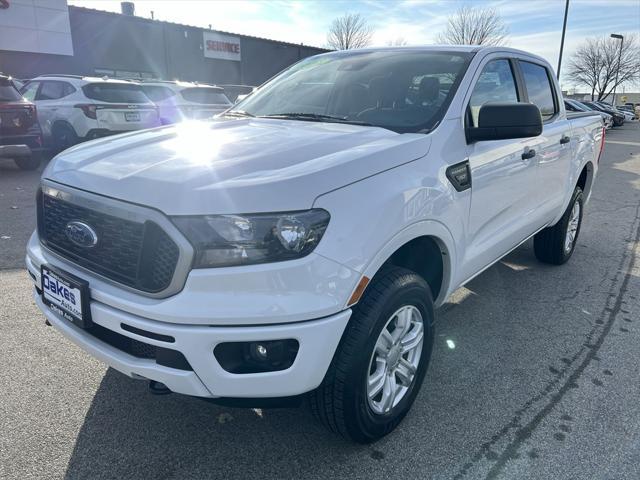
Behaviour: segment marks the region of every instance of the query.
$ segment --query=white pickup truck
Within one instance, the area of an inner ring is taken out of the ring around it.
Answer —
[[[372,442],[393,430],[411,408],[425,376],[434,340],[434,311],[453,292],[532,236],[536,255],[543,263],[562,264],[572,256],[604,141],[601,117],[585,115],[567,119],[558,85],[547,61],[524,52],[500,47],[412,47],[333,52],[305,59],[281,73],[221,116],[209,122],[190,122],[88,142],[60,153],[44,171],[37,200],[38,227],[29,242],[26,263],[35,285],[34,298],[49,323],[92,355],[130,377],[149,380],[154,392],[176,392],[241,406],[289,405],[307,397],[316,416],[330,429],[357,442]]]

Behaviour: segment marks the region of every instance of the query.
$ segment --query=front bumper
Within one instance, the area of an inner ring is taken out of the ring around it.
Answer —
[[[170,325],[152,321],[126,314],[94,301],[90,302],[93,322],[115,332],[147,344],[162,347],[169,346],[183,354],[194,370],[190,371],[158,365],[154,360],[132,356],[100,340],[62,318],[42,303],[41,297],[34,288],[34,300],[50,323],[64,335],[91,355],[132,378],[153,380],[163,383],[173,392],[202,397],[265,398],[294,396],[314,389],[321,383],[351,314],[350,309],[320,320],[273,326],[247,327],[217,327]],[[247,374],[233,374],[223,370],[212,352],[217,343],[273,339],[296,338],[301,346],[292,367],[282,371]],[[133,333],[122,328],[123,324],[145,331],[175,338],[175,342],[170,344]]]
[[[93,356],[128,376],[161,382],[174,392],[203,397],[266,398],[295,396],[312,390],[321,384],[351,314],[350,308],[315,319],[300,321],[273,321],[275,311],[269,311],[269,305],[261,304],[265,298],[258,295],[250,297],[252,285],[246,285],[247,292],[226,293],[226,305],[219,305],[223,311],[234,303],[238,311],[242,306],[254,313],[261,308],[265,317],[271,319],[271,324],[252,324],[212,322],[201,324],[166,321],[152,318],[153,314],[160,312],[163,305],[169,307],[179,296],[185,318],[202,309],[205,305],[198,305],[204,292],[199,289],[191,292],[188,281],[184,290],[171,298],[159,300],[140,299],[147,304],[138,304],[136,311],[113,304],[114,288],[89,277],[91,292],[90,309],[93,323],[118,334],[153,347],[168,348],[180,352],[189,363],[190,369],[173,368],[158,364],[154,358],[140,358],[99,339],[89,331],[76,327],[43,304],[40,296],[34,287],[34,299],[50,323],[68,338]],[[293,365],[285,370],[264,373],[234,374],[224,370],[215,358],[214,349],[217,344],[225,342],[245,342],[274,340],[295,338],[299,343],[299,349]],[[26,265],[36,287],[40,289],[40,264],[49,263],[78,276],[89,278],[85,274],[51,256],[42,248],[34,235],[29,243]],[[261,276],[265,275],[282,288],[282,282],[268,271],[258,269],[252,273],[264,294],[267,285]],[[134,333],[140,330],[148,334],[173,337],[175,341],[170,343]],[[211,318],[216,318],[215,305],[207,304],[211,311]],[[223,297],[210,290],[210,296],[222,301]],[[132,294],[119,290],[122,295],[130,298]],[[229,280],[238,288],[239,283]],[[218,285],[215,280],[210,286]]]

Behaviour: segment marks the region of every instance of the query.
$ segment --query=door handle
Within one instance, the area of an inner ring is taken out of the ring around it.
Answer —
[[[565,135],[561,137],[560,142],[561,146],[563,144],[566,144],[570,142],[570,137]]]
[[[521,156],[522,160],[527,160],[532,158],[535,157],[536,153],[534,149],[528,148],[522,154]]]

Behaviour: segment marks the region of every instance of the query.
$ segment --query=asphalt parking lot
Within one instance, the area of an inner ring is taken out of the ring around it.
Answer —
[[[31,298],[32,284],[23,266],[24,246],[34,226],[33,200],[39,174],[20,172],[8,160],[0,163],[0,479],[207,478],[242,479],[283,478],[590,479],[640,479],[640,123],[636,121],[608,132],[605,152],[576,252],[567,266],[555,267],[538,264],[529,242],[457,292],[438,314],[436,346],[426,382],[410,414],[395,432],[371,446],[352,445],[326,432],[305,409],[251,410],[224,408],[179,395],[151,396],[146,385],[107,368],[47,326]]]

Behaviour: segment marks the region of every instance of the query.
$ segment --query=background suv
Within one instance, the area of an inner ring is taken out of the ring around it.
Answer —
[[[614,109],[610,107],[601,105],[601,104],[594,101],[582,101],[583,104],[598,111],[604,112],[612,116],[613,122],[613,126],[620,126],[624,124],[625,120],[625,116],[621,113]]]
[[[35,169],[39,166],[40,160],[39,150],[42,146],[41,134],[37,119],[36,108],[34,104],[24,99],[15,87],[11,77],[0,74],[0,157],[12,158],[19,168],[27,170]]]
[[[142,88],[145,93],[158,107],[162,124],[172,124],[187,119],[204,119],[219,113],[229,108],[232,104],[226,95],[224,89],[216,86],[188,82],[172,81],[147,81],[142,84]]]
[[[139,85],[133,82],[113,79],[62,75],[43,75],[26,82],[21,91],[26,99],[35,103],[38,110],[38,117],[44,136],[45,144],[59,150],[63,150],[81,141],[123,132],[154,127],[160,125],[157,107],[146,96]]]

